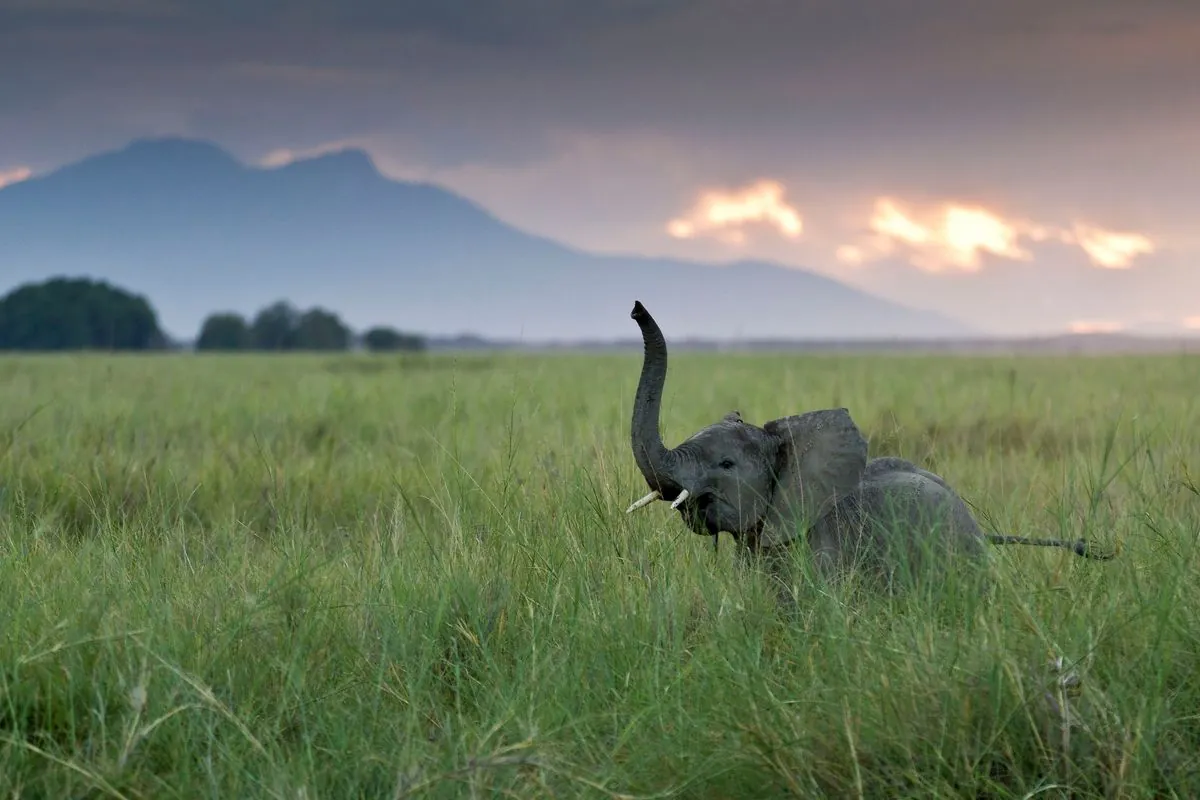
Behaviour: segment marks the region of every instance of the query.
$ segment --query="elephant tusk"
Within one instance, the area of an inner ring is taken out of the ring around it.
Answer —
[[[676,509],[687,500],[690,494],[685,488],[671,504],[671,509]]]
[[[635,502],[628,508],[626,513],[630,513],[649,504],[660,497],[660,493],[656,490],[646,495]]]

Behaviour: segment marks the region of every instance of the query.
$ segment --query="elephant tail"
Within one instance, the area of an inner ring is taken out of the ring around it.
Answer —
[[[995,544],[1016,544],[1033,546],[1058,547],[1072,550],[1077,556],[1098,560],[1110,560],[1116,556],[1114,551],[1097,551],[1085,540],[1081,538],[1073,542],[1060,539],[1053,539],[1033,538],[1008,535],[986,534],[986,539]]]

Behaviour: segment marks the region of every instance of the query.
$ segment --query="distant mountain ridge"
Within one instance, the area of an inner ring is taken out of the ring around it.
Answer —
[[[191,338],[208,312],[234,310],[247,314],[281,297],[303,307],[319,305],[337,312],[355,328],[384,324],[441,338],[466,334],[531,342],[627,338],[630,332],[629,309],[636,298],[652,309],[669,338],[852,340],[860,339],[972,337],[977,333],[954,319],[897,305],[811,272],[758,261],[716,264],[665,258],[592,254],[511,227],[468,199],[431,184],[397,181],[383,176],[365,151],[348,149],[271,168],[248,166],[214,143],[175,137],[136,140],[120,149],[96,155],[0,190],[1,293],[21,283],[57,275],[83,275],[107,279],[148,297],[173,335]]]

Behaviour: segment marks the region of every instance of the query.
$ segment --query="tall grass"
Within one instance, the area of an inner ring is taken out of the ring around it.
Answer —
[[[736,407],[752,422],[829,406],[848,406],[877,455],[902,454],[946,476],[994,532],[1090,538],[1121,553],[1108,563],[1041,548],[992,547],[997,586],[988,602],[950,610],[799,581],[794,608],[781,608],[769,581],[740,565],[727,538],[716,551],[661,503],[629,516],[623,509],[646,490],[629,452],[628,425],[639,357],[36,357],[0,359],[0,791],[22,797],[523,797],[972,796],[1185,797],[1200,794],[1200,596],[1195,543],[1200,524],[1200,361],[1194,358],[992,359],[683,355],[673,356],[663,410],[668,444]]]

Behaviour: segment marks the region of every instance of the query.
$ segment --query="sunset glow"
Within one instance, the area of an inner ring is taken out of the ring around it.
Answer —
[[[1019,233],[1017,229],[997,216],[981,208],[953,206],[947,209],[944,219],[944,238],[951,252],[958,256],[962,263],[973,267],[978,265],[978,252],[985,251],[1011,259],[1028,260],[1032,255],[1017,244]]]
[[[6,186],[27,180],[32,176],[32,171],[25,166],[6,170],[0,170],[0,190]]]
[[[1126,329],[1123,324],[1115,321],[1103,320],[1080,320],[1072,322],[1069,326],[1069,332],[1076,334],[1116,333]]]
[[[1093,264],[1106,269],[1129,269],[1137,256],[1154,252],[1155,248],[1150,239],[1140,234],[1114,232],[1079,224],[1073,230],[1073,241],[1087,253]]]
[[[285,166],[295,160],[297,156],[293,151],[287,148],[279,148],[271,151],[259,161],[260,166],[271,168],[275,168]]]
[[[841,245],[835,252],[835,256],[838,261],[850,265],[855,266],[862,263],[867,259],[867,255],[862,248],[852,245]]]
[[[298,148],[280,147],[272,150],[258,160],[258,166],[266,168],[277,168],[286,166],[297,160],[306,159],[341,151],[353,147],[362,147],[360,143],[352,139],[340,139],[305,148]]]
[[[708,235],[730,244],[743,244],[746,240],[745,226],[752,224],[768,224],[785,237],[798,238],[803,231],[803,221],[799,212],[784,199],[784,188],[778,181],[760,180],[748,186],[733,191],[711,190],[702,193],[692,208],[682,216],[672,220],[666,226],[667,233],[674,238],[685,239]]]
[[[1132,267],[1138,256],[1155,252],[1155,245],[1146,235],[1112,231],[1094,225],[1077,223],[1069,227],[1053,226],[1005,216],[980,206],[947,202],[933,208],[909,209],[892,197],[879,197],[867,224],[872,236],[858,243],[842,245],[835,250],[837,260],[846,265],[857,266],[895,253],[898,248],[904,249],[907,262],[927,272],[976,272],[982,267],[982,254],[987,254],[1015,261],[1031,262],[1035,256],[1022,242],[1055,242],[1077,247],[1085,253],[1093,266],[1106,269],[1127,269]]]
[[[973,273],[982,270],[984,256],[1029,263],[1036,258],[1028,245],[1039,243],[1064,245],[1080,249],[1094,267],[1104,269],[1131,269],[1138,257],[1155,252],[1157,246],[1146,234],[1111,230],[1079,220],[1069,225],[1055,225],[1007,215],[981,205],[946,201],[924,205],[905,202],[891,195],[876,197],[866,223],[866,235],[835,247],[834,258],[842,265],[857,267],[888,257],[899,258],[916,268],[929,273]],[[666,233],[677,240],[706,236],[729,245],[746,245],[749,225],[769,225],[786,238],[797,239],[805,229],[801,211],[786,201],[784,184],[776,180],[762,179],[736,190],[711,189],[701,193],[689,211],[667,222]]]
[[[873,231],[891,239],[897,239],[909,244],[922,245],[930,241],[931,235],[929,230],[909,217],[897,207],[894,201],[888,198],[881,198],[876,201],[874,212],[870,220],[870,226]]]
[[[1022,230],[1019,225],[979,206],[948,204],[932,212],[919,213],[905,209],[894,198],[882,197],[876,200],[868,225],[873,236],[861,244],[840,246],[835,252],[835,257],[844,264],[857,265],[894,253],[899,245],[911,250],[909,260],[912,265],[930,272],[957,271],[974,272],[982,267],[981,254],[985,252],[1010,259],[1028,261],[1033,255],[1018,243]]]

